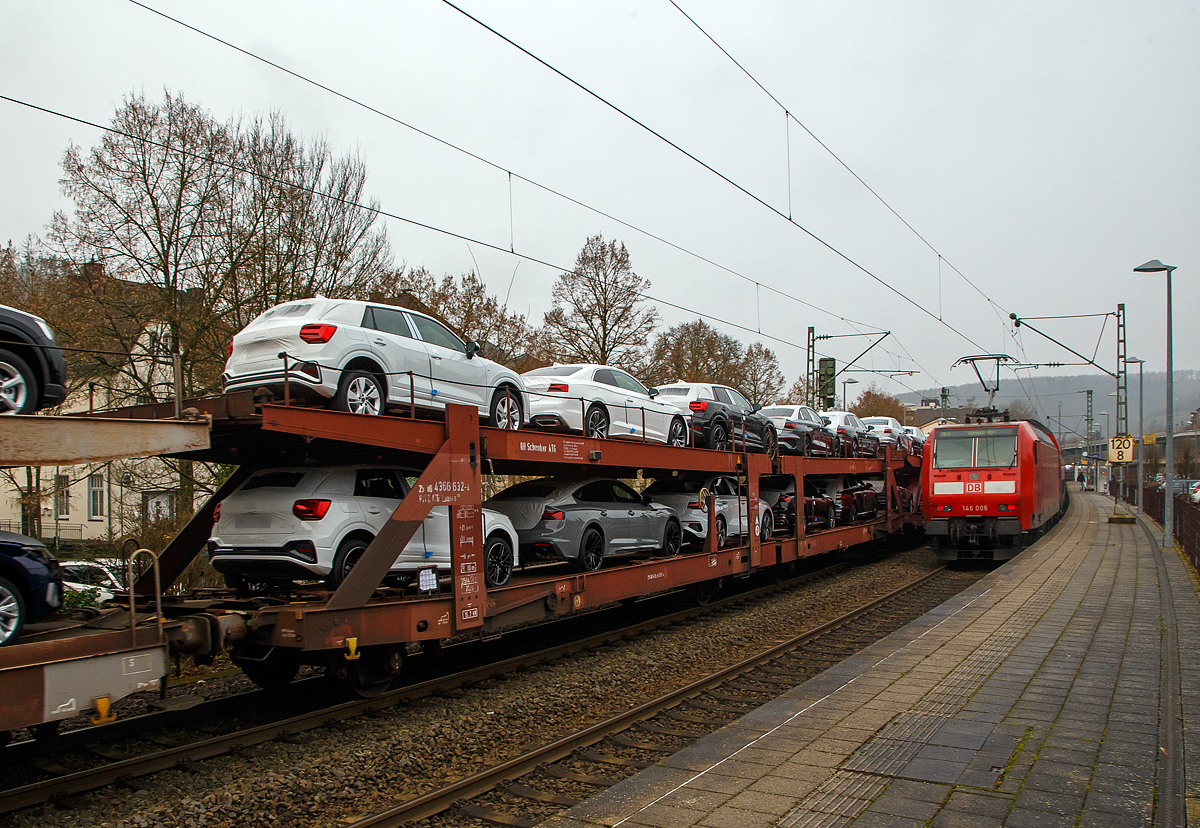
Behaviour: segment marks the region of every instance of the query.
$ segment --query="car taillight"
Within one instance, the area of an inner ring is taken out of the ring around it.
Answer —
[[[336,325],[320,323],[302,325],[300,332],[300,338],[306,342],[317,344],[318,343],[328,343],[337,329]]]
[[[234,347],[234,346],[231,340],[228,346],[227,351],[227,357],[232,355],[232,354]]]
[[[302,520],[321,520],[328,511],[331,501],[326,499],[306,499],[295,501],[292,512],[295,516]]]
[[[794,421],[786,421],[784,425],[785,429],[791,429],[795,430],[795,429],[799,428],[799,424]]]
[[[214,525],[220,519],[221,509],[221,504],[219,503],[215,505],[213,512],[213,519]]]
[[[689,409],[693,411],[702,412],[706,411],[707,405],[707,401],[699,400],[689,402]]]
[[[844,427],[839,426],[837,430],[838,435],[842,435],[846,434],[846,431]]]
[[[564,519],[563,511],[546,509],[543,513],[541,520],[560,520]]]
[[[687,504],[687,509],[691,509],[698,510],[702,508],[700,501],[692,501]]]
[[[569,384],[563,383],[551,383],[547,390],[552,393],[565,393],[569,392]]]

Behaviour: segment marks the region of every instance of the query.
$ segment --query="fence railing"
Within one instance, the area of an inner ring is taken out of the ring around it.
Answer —
[[[1175,495],[1173,503],[1173,535],[1196,570],[1200,573],[1200,505],[1195,504],[1184,494]],[[1142,489],[1143,507],[1146,514],[1161,524],[1164,518],[1165,504],[1165,489],[1154,487],[1146,487]],[[1128,486],[1122,497],[1128,502],[1136,503],[1135,491]]]

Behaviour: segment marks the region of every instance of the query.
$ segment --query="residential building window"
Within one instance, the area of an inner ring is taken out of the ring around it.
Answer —
[[[173,519],[176,514],[176,507],[177,491],[173,490],[143,492],[142,496],[143,510],[142,509],[143,520],[147,522],[156,522]]]
[[[70,479],[68,475],[55,475],[54,513],[56,519],[68,519],[70,515],[69,489]]]
[[[102,473],[92,473],[88,479],[88,520],[102,520],[105,513],[105,492],[104,477]]]

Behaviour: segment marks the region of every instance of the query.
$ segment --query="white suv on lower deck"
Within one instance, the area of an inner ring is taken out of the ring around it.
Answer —
[[[210,562],[233,585],[255,582],[326,579],[332,587],[339,584],[415,484],[419,471],[397,467],[357,465],[353,466],[272,468],[256,471],[241,486],[218,505],[208,551]],[[442,572],[450,569],[450,523],[447,505],[432,508],[418,531],[393,564],[389,572],[392,580],[406,583],[420,569],[435,564]],[[506,515],[484,508],[483,520],[485,584],[490,587],[506,584],[518,562],[517,533]]]

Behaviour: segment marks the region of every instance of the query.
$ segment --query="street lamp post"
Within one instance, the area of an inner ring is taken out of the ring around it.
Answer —
[[[1166,272],[1166,419],[1167,423],[1166,434],[1164,484],[1163,547],[1174,547],[1173,528],[1173,468],[1174,456],[1173,371],[1172,297],[1171,284],[1172,274],[1176,266],[1165,265],[1157,258],[1134,268],[1134,272],[1149,273]]]
[[[843,403],[845,410],[849,410],[849,405],[845,387],[849,384],[857,384],[859,381],[853,378],[848,378],[843,380]]]
[[[1106,437],[1109,436],[1110,428],[1109,414],[1106,410],[1105,412],[1099,412],[1099,416],[1105,416],[1105,425],[1104,430],[1100,433],[1099,445],[1097,449],[1097,458],[1106,457],[1104,449]],[[1100,490],[1099,484],[1100,464],[1098,459],[1096,466],[1097,481],[1096,482],[1096,491]],[[1111,478],[1111,470],[1109,474]]]
[[[1139,364],[1139,394],[1138,461],[1138,468],[1136,484],[1137,493],[1136,498],[1137,509],[1139,514],[1144,514],[1142,498],[1142,492],[1144,477],[1144,448],[1143,401],[1143,376],[1144,360],[1139,358],[1131,358],[1127,357],[1125,362]]]

